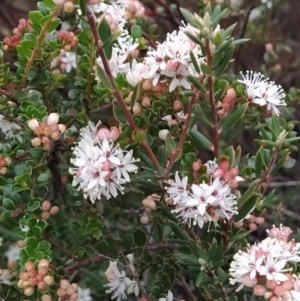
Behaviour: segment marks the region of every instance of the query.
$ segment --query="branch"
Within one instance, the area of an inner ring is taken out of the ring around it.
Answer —
[[[175,24],[173,25],[180,26],[181,24],[181,22],[176,18],[174,14],[171,10],[169,5],[165,2],[163,1],[165,0],[156,0],[157,3],[162,6],[169,15],[171,17],[172,21]]]
[[[219,156],[219,139],[218,126],[217,113],[214,96],[213,79],[212,74],[208,75],[209,96],[210,107],[211,105],[211,111],[213,123],[212,130],[213,128],[213,140],[214,152],[217,159]],[[206,50],[207,54],[207,65],[210,70],[212,70],[212,57],[210,49],[210,42],[207,38],[205,45]]]
[[[194,96],[190,99],[188,106],[187,115],[187,117],[182,128],[182,130],[179,142],[177,145],[176,149],[173,151],[169,160],[169,163],[165,171],[164,177],[167,179],[170,172],[176,160],[179,156],[181,153],[183,145],[186,139],[186,137],[188,133],[188,128],[190,121],[192,117],[192,113],[193,105],[198,98],[200,93],[199,92],[195,92]]]
[[[110,254],[106,255],[100,254],[98,254],[94,256],[75,263],[65,268],[64,272],[66,273],[64,274],[71,274],[82,267],[84,267],[91,263],[98,263],[102,262],[108,258],[109,257],[111,257]],[[178,245],[168,244],[149,244],[146,248],[147,251],[172,250],[177,249]],[[126,255],[137,252],[138,251],[142,249],[143,248],[136,247],[122,252],[124,253],[122,254]]]
[[[127,106],[119,91],[117,87],[113,76],[110,69],[109,64],[104,51],[102,47],[102,43],[99,35],[97,29],[94,16],[89,10],[87,15],[88,19],[88,22],[91,28],[92,33],[94,38],[98,53],[103,63],[104,69],[108,76],[112,85],[116,99],[122,110],[129,124],[133,131],[137,131],[138,129],[130,112],[128,111]],[[157,170],[159,166],[159,163],[156,158],[152,151],[145,141],[139,142],[143,147]]]
[[[18,119],[14,117],[9,114],[2,111],[0,111],[0,115],[2,115],[7,119],[12,122],[18,124],[20,127],[25,128],[25,124],[23,123]]]

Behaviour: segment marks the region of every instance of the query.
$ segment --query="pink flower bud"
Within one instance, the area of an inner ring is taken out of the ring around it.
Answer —
[[[60,288],[64,290],[65,290],[69,287],[70,283],[68,280],[64,279],[63,278],[60,282]]]
[[[27,287],[26,289],[25,287],[24,294],[24,295],[28,296],[28,297],[34,294],[34,288],[32,287]]]
[[[233,178],[237,176],[238,176],[239,172],[238,168],[236,167],[232,167],[234,168],[231,168],[229,172]]]
[[[291,290],[294,286],[293,279],[288,279],[288,280],[283,282],[282,285],[283,289],[286,291],[287,291]]]
[[[268,291],[264,294],[264,298],[268,300],[269,299],[273,296],[273,292]]]
[[[61,134],[63,134],[66,130],[66,126],[63,124],[58,124],[58,129]]]
[[[45,211],[49,211],[51,207],[51,203],[47,200],[45,200],[42,204],[42,210]]]
[[[150,79],[146,79],[142,84],[142,89],[145,91],[150,91],[152,88],[153,87],[152,82]]]
[[[192,170],[196,172],[199,171],[202,165],[202,162],[199,158],[197,161],[193,162],[192,166]]]
[[[40,281],[39,283],[38,281],[38,289],[43,291],[43,290],[47,289],[47,286],[45,282],[44,281]]]
[[[286,292],[282,285],[278,285],[274,290],[274,294],[279,297],[280,297]]]
[[[58,206],[54,206],[50,209],[49,213],[52,215],[54,215],[58,213],[59,211],[59,207]]]
[[[49,267],[49,263],[50,264],[48,259],[43,259],[39,261],[38,266],[39,267],[44,267],[44,266],[48,268]]]
[[[141,105],[139,104],[141,103],[136,102],[133,106],[132,111],[134,115],[137,115],[141,113],[142,109]]]
[[[250,223],[249,225],[249,229],[252,231],[256,231],[257,229],[257,225],[254,223]]]
[[[50,126],[54,124],[57,124],[59,120],[59,115],[56,113],[52,113],[48,116],[47,120],[47,124]]]
[[[32,119],[28,121],[28,126],[30,129],[34,131],[38,126],[39,128],[39,121],[38,123],[37,119]]]
[[[267,280],[266,283],[266,287],[271,290],[274,290],[277,285],[277,282],[274,280]]]
[[[224,171],[218,168],[217,168],[213,174],[213,178],[222,178],[224,175]]]
[[[271,43],[267,43],[265,46],[266,52],[272,52],[273,50],[273,44]]]
[[[47,294],[42,296],[42,301],[52,301],[52,299],[50,295]]]
[[[111,165],[110,161],[106,160],[106,161],[102,163],[102,170],[105,171],[109,171],[111,169]]]
[[[227,160],[222,160],[219,164],[219,168],[224,171],[227,171],[229,167],[229,161]]]
[[[234,179],[228,181],[228,185],[232,188],[237,188],[239,185],[239,181],[238,181]]]
[[[56,131],[57,132],[53,132],[51,135],[51,139],[55,140],[53,141],[58,141],[61,137],[61,136],[60,132]]]
[[[111,134],[108,128],[104,127],[103,127],[101,128],[100,128],[96,134],[96,136],[100,141],[109,140],[110,140],[111,136]]]
[[[257,285],[253,288],[253,293],[257,296],[264,296],[264,295],[266,292],[266,288],[263,286],[259,284]]]
[[[263,217],[256,217],[254,221],[256,224],[260,225],[264,223],[265,222],[265,218]]]
[[[226,93],[226,95],[232,99],[235,99],[236,97],[236,93],[234,89],[233,88],[229,88]]]
[[[149,217],[147,216],[142,216],[140,219],[140,223],[143,224],[148,224],[149,222]]]
[[[136,11],[135,16],[138,18],[143,18],[145,15],[145,9],[146,8],[142,7],[140,8]]]
[[[139,50],[138,49],[134,49],[131,53],[132,58],[137,58],[139,55]]]
[[[75,293],[71,295],[70,298],[71,301],[74,301],[78,300],[79,297],[77,293]]]
[[[282,231],[287,237],[292,233],[292,229],[289,227],[283,227]]]
[[[228,181],[232,179],[232,175],[228,172],[224,172],[223,179],[223,180]]]
[[[32,146],[35,147],[39,147],[40,146],[42,142],[40,138],[38,137],[36,137],[32,139],[31,142]]]
[[[119,136],[120,136],[120,132],[117,127],[112,127],[111,126],[110,131],[111,140],[114,141],[118,140]]]
[[[279,301],[279,298],[275,296],[271,297],[269,301]]]
[[[249,275],[245,275],[244,279],[243,277],[243,282],[246,287],[250,287],[250,288],[254,287],[257,283],[257,279],[256,278],[252,279],[251,279]]]
[[[142,106],[147,108],[151,106],[151,102],[149,97],[145,96],[144,98],[143,96],[142,103],[141,101]]]
[[[179,100],[175,100],[173,104],[173,109],[176,111],[182,111],[183,107],[183,105],[181,101]]]
[[[180,64],[177,60],[173,60],[172,59],[168,60],[168,61],[166,65],[168,66],[166,67],[174,71],[177,70],[177,69]]]

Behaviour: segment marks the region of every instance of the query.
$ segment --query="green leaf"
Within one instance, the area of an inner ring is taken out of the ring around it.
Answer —
[[[201,63],[200,67],[202,72],[206,75],[211,75],[211,71],[209,67],[204,63]]]
[[[105,88],[111,89],[112,88],[111,83],[105,71],[99,66],[96,67],[96,72],[100,80],[104,87],[107,87]]]
[[[163,228],[161,224],[157,222],[156,222],[153,228],[152,235],[153,237],[157,242],[161,242],[163,239]]]
[[[232,242],[237,241],[239,241],[249,235],[252,231],[253,230],[245,231],[242,230],[243,232],[236,235],[232,237],[231,236],[229,240]]]
[[[187,79],[200,91],[204,92],[206,91],[205,87],[201,84],[199,79],[193,76],[188,76]]]
[[[38,201],[31,201],[27,206],[27,210],[28,212],[32,212],[39,208],[40,206],[40,202]]]
[[[238,199],[238,208],[241,209],[247,201],[252,195],[254,192],[256,188],[256,183],[254,182],[252,182],[250,186],[246,192]]]
[[[4,198],[3,201],[3,206],[4,208],[9,210],[13,210],[15,209],[15,205],[13,201],[7,198]]]
[[[123,112],[122,108],[118,105],[115,103],[114,102],[113,109],[113,113],[116,119],[117,118],[120,122],[125,124],[127,121],[125,114]]]
[[[51,32],[57,28],[61,21],[59,18],[54,18],[52,21],[51,25],[48,27],[47,31],[50,32]]]
[[[195,129],[191,129],[191,131],[189,133],[190,136],[193,140],[197,147],[201,147],[201,146],[211,150],[213,146],[212,144],[205,136]]]
[[[188,235],[180,226],[180,225],[177,224],[171,221],[169,221],[169,224],[172,230],[179,238],[187,241],[187,242],[191,240],[191,239]]]
[[[224,72],[228,65],[230,60],[231,60],[234,49],[234,47],[232,44],[231,46],[225,53],[219,65],[214,69],[213,74],[216,77],[218,77]]]
[[[36,147],[30,150],[31,157],[32,156],[34,158],[41,159],[44,153],[44,150],[43,149],[39,147]]]
[[[25,163],[19,163],[21,164],[17,164],[14,168],[14,172],[17,174],[15,175],[19,175],[23,174],[26,169]]]
[[[34,250],[37,248],[38,244],[38,243],[37,239],[33,237],[30,237],[26,239],[26,245],[29,246]]]
[[[196,277],[195,285],[196,287],[200,287],[201,284],[205,276],[205,270],[201,270],[198,274],[197,279]]]
[[[215,53],[215,56],[213,60],[213,67],[214,65],[214,61],[216,57],[217,56],[227,49],[232,44],[233,40],[234,39],[230,39],[223,41],[223,42],[217,49]]]
[[[41,19],[43,18],[43,14],[39,11],[30,11],[28,17],[29,15],[29,18],[32,22],[35,26],[36,25],[40,26],[41,24]]]
[[[251,211],[255,206],[257,202],[257,196],[255,195],[256,196],[252,196],[245,202],[243,204],[239,210],[239,212],[237,216],[236,215],[234,220],[237,221],[235,222],[239,221],[249,214]]]
[[[200,74],[201,70],[200,69],[199,63],[196,58],[193,52],[191,50],[190,52],[190,57],[192,61],[194,67],[198,74]]]
[[[37,6],[42,15],[44,15],[44,16],[49,14],[49,11],[46,6],[43,2],[39,2],[38,1]]]
[[[105,19],[103,19],[100,24],[98,30],[102,43],[106,45],[104,48],[104,51],[107,59],[110,60],[112,55],[112,50],[113,46],[112,43],[107,43],[111,41],[111,37],[112,37],[110,25],[108,23]]]
[[[280,158],[272,170],[271,169],[270,175],[273,175],[271,176],[275,175],[284,164],[286,160],[290,153],[288,151],[285,155]]]
[[[170,134],[168,134],[165,141],[166,147],[168,151],[172,151],[176,149],[176,143],[173,138],[172,138]]]
[[[37,221],[38,220],[34,217],[32,217],[27,220],[27,225],[30,229],[34,227],[36,225]]]
[[[197,25],[194,21],[194,17],[192,13],[188,10],[183,8],[180,8],[180,11],[183,16],[185,21],[190,24],[194,26],[195,27],[197,27]]]
[[[31,52],[30,48],[25,47],[25,46],[21,44],[16,47],[18,53],[28,59],[30,57],[31,53]]]
[[[228,117],[227,117],[221,126],[222,131],[226,131],[229,129],[242,118],[246,111],[248,107],[248,103],[246,103],[241,105]]]
[[[126,234],[122,239],[122,246],[127,250],[134,246],[134,238],[133,234]]]
[[[144,246],[147,241],[147,234],[141,229],[139,228],[135,230],[133,234],[134,237],[134,241],[137,246]]]
[[[31,180],[30,179],[30,175],[27,171],[27,173],[25,173],[21,175],[17,176],[14,178],[15,182],[21,186],[24,190],[28,190],[30,187]]]
[[[138,39],[142,37],[142,30],[140,26],[138,25],[133,25],[131,28],[131,34],[134,39]]]
[[[34,226],[31,230],[34,236],[38,239],[41,237],[42,232],[41,228],[37,227],[39,226]]]

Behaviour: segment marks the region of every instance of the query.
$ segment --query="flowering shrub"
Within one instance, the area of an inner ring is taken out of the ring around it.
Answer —
[[[167,34],[163,42],[155,41],[155,27],[147,17],[145,7],[137,0],[119,0],[106,2],[99,0],[44,0],[38,3],[38,10],[29,12],[28,21],[22,18],[10,37],[6,37],[0,45],[0,118],[1,130],[5,137],[0,149],[0,187],[2,252],[1,261],[0,295],[3,300],[81,301],[102,300],[149,300],[171,301],[179,299],[196,300],[240,300],[254,296],[272,301],[300,300],[300,244],[291,238],[291,228],[277,225],[268,231],[269,238],[248,245],[250,234],[263,224],[267,206],[274,202],[276,195],[268,190],[273,177],[280,169],[293,167],[295,160],[289,156],[297,149],[297,137],[291,117],[292,92],[286,95],[282,88],[260,73],[250,70],[237,75],[228,73],[235,48],[248,40],[232,38],[233,26],[222,28],[219,21],[227,14],[226,4],[203,6],[199,16],[181,8],[180,15],[184,18],[176,31]],[[236,143],[228,144],[228,137],[235,138],[234,130],[245,126],[256,131],[256,153],[247,153]],[[62,26],[60,17],[66,13],[77,26]],[[7,63],[7,53],[14,55],[14,68]]]

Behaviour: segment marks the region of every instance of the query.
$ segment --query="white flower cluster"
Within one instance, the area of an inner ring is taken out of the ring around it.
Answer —
[[[91,122],[87,126],[81,129],[78,143],[73,149],[73,155],[76,157],[71,159],[71,163],[76,167],[68,169],[73,176],[74,174],[73,186],[78,186],[78,190],[82,190],[85,197],[89,197],[92,202],[94,203],[96,199],[101,199],[102,195],[108,199],[117,196],[119,191],[122,193],[124,189],[123,184],[130,182],[129,172],[137,172],[138,167],[132,163],[138,162],[132,156],[132,151],[127,151],[123,150],[110,139],[103,138],[101,135],[97,134],[98,128],[101,122],[96,125]]]
[[[124,271],[120,271],[117,266],[117,262],[115,261],[110,261],[110,264],[108,268],[105,273],[106,276],[109,283],[105,285],[109,289],[105,292],[108,293],[112,293],[112,299],[116,299],[119,301],[127,299],[127,298],[126,294],[130,294],[134,293],[137,297],[139,293],[139,288],[135,280],[131,280],[130,278],[126,277],[126,272]]]
[[[278,116],[281,114],[277,106],[286,106],[285,99],[285,94],[281,86],[277,85],[273,82],[266,78],[260,73],[255,72],[251,71],[247,71],[245,75],[242,74],[243,80],[237,80],[246,86],[247,95],[251,100],[252,102],[261,106],[266,106],[267,110],[274,112]]]
[[[187,189],[187,184],[188,178],[184,177],[181,181],[177,171],[175,177],[175,181],[167,181],[170,186],[167,190],[167,193],[175,206],[173,212],[178,213],[178,217],[181,218],[184,224],[193,225],[198,225],[201,229],[206,222],[216,224],[220,220],[230,220],[234,214],[237,214],[237,207],[236,196],[231,192],[231,188],[224,181],[220,181],[220,178],[211,179],[210,183],[193,184],[190,190]]]
[[[78,287],[77,294],[78,294],[78,298],[77,301],[91,301],[93,300],[90,294],[91,294],[91,290],[88,288],[86,288]]]
[[[285,228],[275,229],[271,234],[275,233],[275,230],[278,230],[278,234],[272,235],[261,242],[255,244],[248,247],[246,251],[240,251],[234,255],[233,260],[231,263],[229,271],[231,276],[230,283],[234,285],[236,283],[240,284],[237,290],[241,290],[244,286],[249,287],[255,287],[260,279],[261,284],[264,278],[267,282],[268,289],[270,285],[270,281],[274,281],[274,285],[290,280],[289,275],[292,269],[288,268],[288,263],[296,263],[300,262],[300,243],[296,243],[293,241],[287,241],[287,238],[291,231],[289,233],[285,233],[285,229],[289,229],[286,226]]]
[[[183,87],[187,89],[191,88],[190,83],[186,80],[188,75],[197,76],[198,74],[194,67],[189,53],[192,52],[198,62],[204,62],[204,60],[200,46],[189,39],[185,32],[188,31],[192,34],[199,35],[199,30],[189,25],[184,27],[180,27],[179,31],[175,31],[167,34],[167,38],[162,44],[158,43],[157,45],[157,49],[149,49],[143,63],[137,64],[133,63],[132,65],[131,72],[127,73],[126,78],[129,83],[133,86],[137,84],[136,78],[143,79],[151,79],[154,86],[156,86],[159,81],[164,80],[170,81],[169,90],[170,92],[174,91],[177,87]]]

